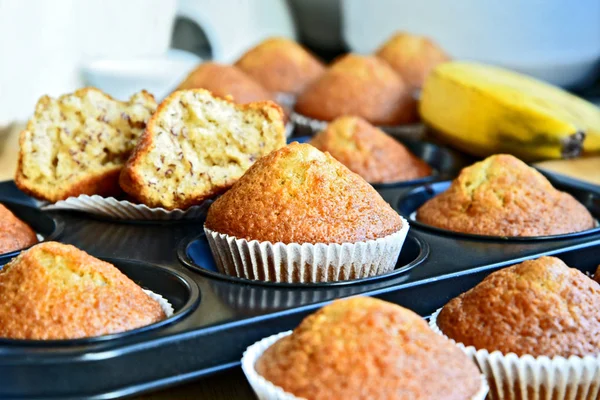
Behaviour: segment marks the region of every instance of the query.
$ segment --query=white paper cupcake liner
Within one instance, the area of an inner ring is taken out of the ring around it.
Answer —
[[[257,373],[255,366],[256,362],[269,347],[282,338],[291,334],[293,331],[287,331],[263,339],[247,348],[243,355],[241,362],[242,369],[247,379],[259,400],[305,400],[285,391],[284,389],[270,382]],[[482,386],[479,392],[469,400],[484,400],[488,392],[488,387],[485,379],[482,375]]]
[[[514,353],[503,354],[499,351],[478,350],[473,346],[469,346],[453,341],[475,362],[488,379],[490,388],[489,399],[496,400],[589,400],[600,398],[600,359],[596,356],[587,356],[583,357],[573,356],[568,358],[557,356],[551,358],[544,356],[535,357],[530,355],[519,356]],[[437,318],[441,309],[438,309],[429,320],[429,325],[436,333],[445,336],[437,325]]]
[[[329,282],[356,279],[384,274],[394,269],[409,228],[408,222],[402,217],[402,228],[397,232],[379,239],[355,243],[331,244],[320,243],[314,244],[307,243],[301,244],[296,243],[286,244],[282,243],[260,242],[256,240],[249,241],[213,231],[205,227],[204,229],[213,255],[220,272],[233,276],[253,280],[295,283]]]
[[[291,137],[293,133],[295,128],[295,124],[292,122],[290,121],[286,123],[285,128],[285,136],[286,138],[290,138]]]
[[[295,125],[299,132],[300,131],[302,136],[312,136],[324,130],[327,126],[329,122],[308,117],[295,112],[291,112],[290,119]],[[413,138],[417,139],[422,137],[425,132],[425,125],[421,123],[412,123],[414,124],[409,124],[394,126],[378,126],[378,128],[391,135],[395,136]]]
[[[174,309],[173,307],[168,300],[159,294],[153,292],[147,289],[142,289],[147,295],[159,303],[159,304],[163,310],[167,318],[171,317],[174,313]]]
[[[113,197],[104,197],[97,195],[81,195],[77,197],[70,197],[52,204],[42,206],[42,210],[66,210],[79,211],[118,220],[171,220],[194,219],[199,218],[205,215],[212,201],[208,200],[199,205],[191,207],[185,210],[178,209],[172,210],[167,210],[163,208],[151,208],[143,204],[136,204],[126,200],[119,200]]]
[[[297,95],[287,92],[279,92],[275,93],[275,101],[283,107],[291,109],[293,108],[295,104],[297,99]]]

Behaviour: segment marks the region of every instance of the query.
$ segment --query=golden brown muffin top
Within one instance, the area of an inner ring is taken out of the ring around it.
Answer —
[[[398,32],[386,42],[377,50],[376,55],[386,61],[396,72],[400,74],[406,83],[413,88],[421,88],[426,78],[436,65],[450,60],[450,58],[437,44],[427,37],[413,35],[403,32]]]
[[[437,321],[438,327],[449,337],[466,345],[471,345],[478,349],[497,350],[503,353],[513,352],[518,355],[547,356],[574,356],[597,355],[600,351],[600,321],[597,316],[600,305],[600,285],[575,268],[570,268],[559,259],[552,257],[541,257],[492,273],[474,288],[452,300],[441,310]]]
[[[176,90],[196,89],[200,88],[208,90],[218,97],[223,98],[229,96],[233,97],[233,101],[238,104],[244,104],[252,102],[268,100],[274,100],[274,96],[266,89],[243,71],[235,66],[220,64],[212,62],[206,62],[201,64],[191,72]]]
[[[586,230],[594,227],[595,223],[593,218],[586,208],[569,194],[556,190],[543,175],[512,155],[495,155],[462,170],[448,190],[425,203],[417,212],[417,219],[424,223],[441,228],[458,232],[486,235],[515,237],[520,236],[538,236],[553,235]]]
[[[409,152],[404,146],[381,130],[373,126],[360,117],[345,116],[340,117],[329,123],[325,130],[316,135],[310,143],[321,151],[328,152],[336,159],[369,182],[374,183],[382,183],[404,181],[416,179],[431,175],[431,169],[429,165]]]
[[[45,242],[25,251],[5,266],[0,272],[0,338],[45,340],[56,339],[72,339],[104,335],[130,330],[157,322],[166,317],[159,303],[150,297],[138,286],[112,265],[95,258],[73,246],[52,242]]]
[[[28,225],[15,216],[11,211],[2,204],[0,204],[0,254],[6,253],[22,249],[38,243],[36,232]]]
[[[336,301],[304,319],[291,335],[283,338],[267,349],[256,364],[256,371],[270,382],[297,396],[313,400],[326,399],[377,399],[416,400],[423,399],[469,400],[478,392],[482,385],[478,369],[460,349],[444,337],[433,332],[424,320],[410,310],[381,300],[363,297]]]
[[[325,68],[319,60],[293,40],[279,37],[273,37],[262,42],[244,54],[235,64],[269,90],[275,92],[284,92],[298,94],[312,81],[322,74]]]
[[[213,203],[208,211],[206,227],[214,231],[249,240],[291,243],[355,243],[384,237],[400,230],[403,222],[399,216],[368,183],[329,155],[318,150],[308,144],[300,144],[295,142],[258,160],[231,189]]]
[[[339,59],[316,80],[312,82],[298,98],[295,109],[300,114],[323,121],[329,121],[344,115],[354,115],[359,116],[376,125],[397,125],[413,122],[418,118],[416,112],[416,103],[407,87],[402,80],[389,65],[377,57],[348,54]]]

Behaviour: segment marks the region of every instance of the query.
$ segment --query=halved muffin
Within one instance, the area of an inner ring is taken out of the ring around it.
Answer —
[[[91,256],[73,246],[52,242],[47,242],[35,246],[16,257],[0,271],[0,296],[2,303],[0,310],[0,337],[14,339],[44,340],[73,339],[111,334],[139,328],[159,321],[167,317],[160,303],[148,295],[137,285],[112,265]]]
[[[464,169],[445,192],[428,201],[418,209],[416,218],[421,222],[437,227],[457,232],[504,237],[556,235],[592,229],[595,225],[595,220],[585,207],[569,194],[558,190],[539,172],[513,156],[502,154],[491,156]]]
[[[312,82],[298,98],[295,107],[295,111],[303,116],[322,121],[331,121],[341,116],[348,115],[353,115],[361,117],[375,125],[391,126],[409,123],[418,120],[416,102],[412,96],[410,89],[389,65],[377,57],[349,54],[339,59],[332,65],[316,80]]]
[[[370,183],[387,183],[413,180],[431,175],[432,170],[429,165],[409,152],[407,148],[381,130],[375,127],[360,117],[345,116],[336,119],[328,124],[327,128],[315,136],[309,143],[321,151],[330,153],[336,159]]]

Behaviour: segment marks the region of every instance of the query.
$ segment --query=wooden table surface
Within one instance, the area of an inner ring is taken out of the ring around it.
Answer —
[[[186,384],[172,388],[139,396],[135,399],[154,400],[182,400],[203,398],[204,399],[234,399],[243,400],[256,398],[245,379],[241,369],[237,368]],[[541,165],[546,169],[557,172],[576,178],[600,185],[600,157],[592,157],[583,159],[566,161],[562,160],[542,163]],[[6,129],[0,131],[0,180],[7,180],[13,178],[16,165],[18,146],[18,133],[23,125],[14,125]]]

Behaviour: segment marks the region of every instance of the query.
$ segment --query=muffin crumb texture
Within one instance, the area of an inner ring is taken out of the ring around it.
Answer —
[[[85,88],[55,99],[45,95],[38,101],[33,118],[29,121],[25,130],[20,135],[20,146],[18,166],[15,182],[21,190],[38,198],[53,202],[82,194],[115,195],[121,193],[118,183],[118,175],[130,155],[153,112],[156,108],[156,103],[151,95],[144,91],[137,93],[127,102],[116,101],[96,88]]]
[[[235,106],[231,101],[215,98],[210,92],[202,89],[176,91],[164,101],[150,121],[146,130],[121,175],[120,182],[124,190],[130,195],[148,206],[170,209],[186,209],[228,189],[257,159],[285,145],[283,113],[280,107],[271,102],[261,102]]]
[[[418,120],[416,102],[411,92],[402,79],[391,67],[377,57],[348,54],[336,61],[317,79],[310,84],[300,95],[295,106],[295,111],[305,116],[322,121],[331,121],[338,117],[346,115],[353,115],[361,117],[375,125],[384,126],[391,126],[411,123]]]
[[[581,231],[593,228],[595,224],[593,217],[585,207],[569,194],[555,189],[543,175],[511,155],[495,155],[462,170],[458,177],[452,183],[449,189],[425,203],[417,212],[417,219],[421,222],[440,228],[458,232],[505,237],[555,235]]]
[[[318,134],[311,140],[311,144],[322,151],[330,153],[333,157],[371,183],[387,183],[412,180],[425,177],[431,175],[431,167],[422,160],[410,153],[405,146],[379,129],[373,126],[360,117],[345,116],[336,119],[329,124],[326,129]]]
[[[547,356],[575,356],[598,355],[600,348],[600,321],[597,314],[600,304],[600,285],[575,268],[570,268],[560,259],[552,257],[541,257],[492,273],[474,288],[452,300],[442,309],[437,320],[438,327],[449,337],[468,346],[491,351],[497,350],[505,354],[512,352],[518,355]]]
[[[261,159],[227,192],[212,204],[207,214],[206,227],[214,231],[236,237],[240,239],[289,243],[353,243],[376,239],[395,233],[403,226],[401,218],[364,179],[352,172],[328,154],[320,151],[308,144],[293,143]]]
[[[74,339],[111,334],[139,328],[160,321],[166,317],[159,303],[150,297],[138,286],[112,265],[95,258],[72,246],[53,242],[47,242],[35,246],[21,254],[6,265],[0,272],[0,297],[2,304],[0,311],[0,337],[15,339],[46,340],[55,339]]]
[[[6,253],[25,248],[38,243],[37,235],[33,229],[14,215],[8,208],[1,204],[0,205],[0,254]]]
[[[469,400],[482,388],[479,370],[461,350],[442,336],[431,331],[424,320],[409,310],[383,301],[370,298],[358,297],[335,302],[303,320],[290,336],[284,337],[266,350],[256,363],[256,371],[270,382],[297,396],[312,400],[377,399],[417,400],[422,399]]]

